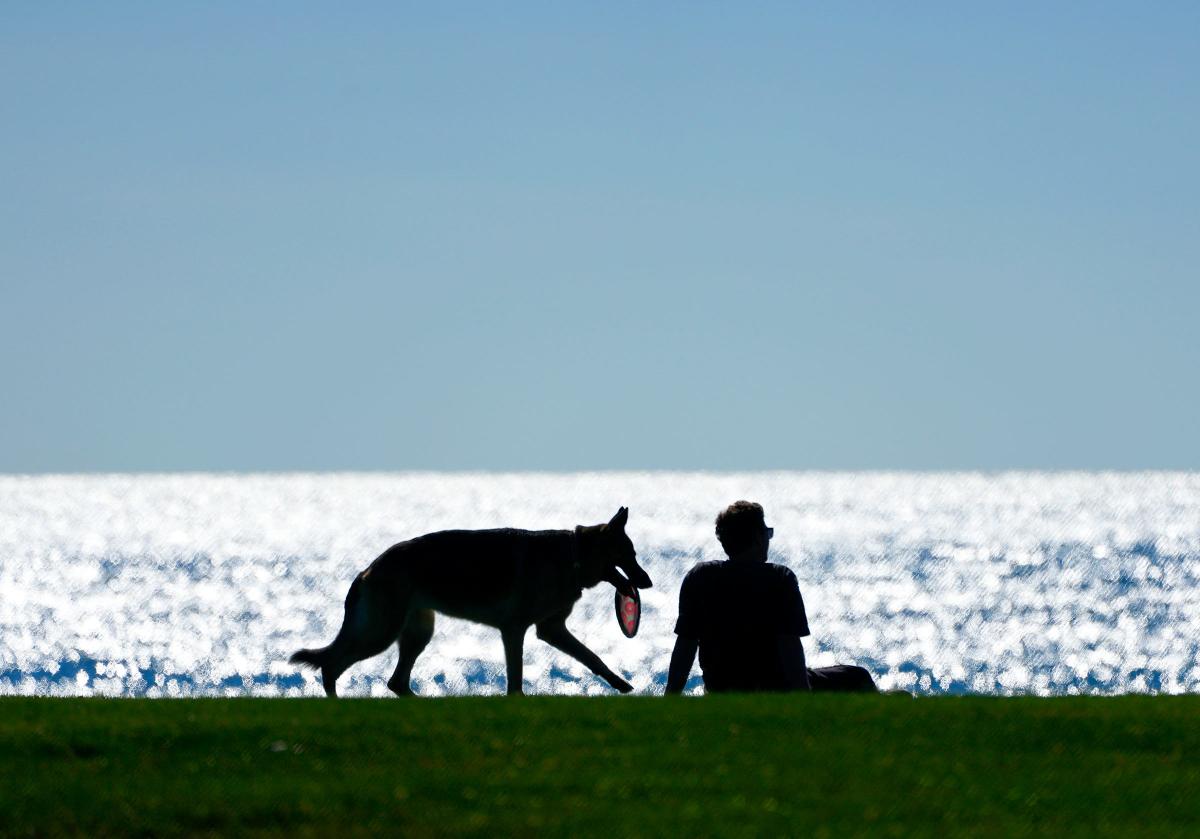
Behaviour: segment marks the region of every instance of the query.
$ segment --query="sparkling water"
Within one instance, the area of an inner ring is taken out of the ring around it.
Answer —
[[[717,512],[738,498],[761,502],[775,531],[771,560],[789,565],[799,577],[813,635],[804,642],[811,666],[848,662],[868,667],[882,687],[903,687],[918,693],[1053,694],[1179,693],[1200,689],[1200,474],[1176,473],[655,473],[0,476],[0,693],[31,695],[320,695],[317,675],[286,662],[293,650],[328,644],[341,624],[344,596],[353,577],[393,542],[447,528],[564,528],[607,521],[622,504],[631,508],[628,532],[656,586],[643,592],[642,628],[633,640],[620,634],[608,584],[585,591],[567,626],[642,693],[661,693],[669,661],[680,582],[693,563],[722,557],[712,526]],[[439,616],[435,636],[413,671],[414,690],[425,695],[503,692],[503,652],[497,630]],[[532,693],[611,694],[603,681],[529,633],[525,649],[525,690]],[[342,695],[383,695],[397,655],[394,649],[349,669],[338,684]]]

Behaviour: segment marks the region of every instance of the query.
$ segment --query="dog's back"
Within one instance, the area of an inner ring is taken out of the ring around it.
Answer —
[[[383,585],[414,608],[430,608],[448,615],[499,627],[516,622],[532,623],[544,615],[570,606],[579,595],[576,571],[571,561],[573,533],[565,530],[531,531],[512,529],[487,530],[448,530],[429,534],[395,545],[383,553],[362,576],[370,585]]]

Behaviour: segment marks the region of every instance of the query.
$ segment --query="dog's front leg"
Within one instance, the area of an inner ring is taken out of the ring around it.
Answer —
[[[568,630],[564,620],[553,620],[537,624],[537,637],[574,658],[586,666],[594,673],[604,679],[613,687],[624,694],[633,690],[632,685],[608,668],[600,658]]]
[[[522,627],[518,629],[511,628],[502,630],[502,636],[506,661],[507,681],[507,695],[522,695],[523,661],[523,639],[528,627]]]

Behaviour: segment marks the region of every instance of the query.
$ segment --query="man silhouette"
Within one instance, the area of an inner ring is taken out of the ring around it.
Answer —
[[[716,533],[729,560],[699,563],[686,575],[680,592],[679,615],[675,630],[678,636],[671,659],[666,688],[666,694],[682,693],[698,651],[706,692],[813,691],[877,691],[873,678],[864,668],[844,665],[813,669],[807,668],[801,638],[810,634],[796,576],[787,567],[767,562],[769,542],[774,530],[765,524],[763,509],[758,503],[738,500],[716,518]]]

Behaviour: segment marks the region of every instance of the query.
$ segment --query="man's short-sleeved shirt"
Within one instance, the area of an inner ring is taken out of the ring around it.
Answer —
[[[778,660],[777,637],[783,635],[803,637],[810,634],[803,602],[794,573],[784,565],[713,560],[696,565],[685,577],[680,593],[679,615],[675,628],[676,635],[698,639],[700,662],[706,688],[708,692],[785,690],[787,684]]]

